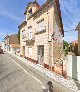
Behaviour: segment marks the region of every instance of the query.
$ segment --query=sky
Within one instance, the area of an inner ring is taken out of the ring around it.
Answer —
[[[18,26],[25,20],[25,16],[24,13],[27,5],[29,1],[35,1],[33,0],[0,0],[0,41],[2,41],[4,37],[8,34],[11,35],[9,34],[14,34],[18,33]],[[70,32],[65,32],[64,39],[65,40],[69,42],[71,42],[75,40],[77,40],[77,31],[69,31],[75,29],[77,25],[80,20],[80,7],[79,3],[80,5],[80,0],[60,0],[60,5],[62,14],[62,18],[64,29],[64,31],[68,31]],[[41,6],[44,2],[45,3],[46,0],[37,0],[37,1]]]

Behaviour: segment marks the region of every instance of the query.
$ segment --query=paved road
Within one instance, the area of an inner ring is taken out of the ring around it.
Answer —
[[[27,66],[22,63],[20,63],[18,59],[14,58],[14,57],[7,54],[0,54],[0,92],[43,92],[43,90],[42,86],[47,87],[46,85],[49,79],[50,78],[48,78],[43,75],[42,77],[41,74],[38,72],[37,74],[36,71],[29,66]],[[54,89],[54,91],[52,92],[72,92],[70,91],[69,91],[65,88],[59,84],[54,81],[53,83]]]

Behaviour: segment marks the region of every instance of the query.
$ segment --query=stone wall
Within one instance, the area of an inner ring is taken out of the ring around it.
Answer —
[[[28,31],[26,30],[27,26],[24,26],[24,27],[20,29],[20,55],[23,56],[23,46],[26,46],[26,42],[23,41],[22,36],[22,32],[23,30]],[[26,33],[27,35],[27,32]]]
[[[54,58],[54,62],[59,65],[61,65],[61,60],[63,57],[63,38],[58,26],[56,22],[56,20],[54,20],[54,33],[53,46],[53,53],[54,57],[53,55]]]
[[[23,42],[21,34],[20,36],[21,52],[22,55],[23,51],[23,46],[25,46],[25,51],[26,49],[25,54],[25,58],[28,58],[26,59],[34,61],[36,60],[37,62],[38,58],[38,46],[40,45],[44,45],[44,67],[49,69],[49,65],[51,70],[51,66],[52,68],[54,64],[54,61],[56,61],[60,60],[62,53],[63,44],[62,41],[63,41],[61,33],[59,30],[58,24],[56,22],[54,16],[54,7],[52,3],[49,4],[49,5],[45,7],[45,8],[34,17],[30,18],[32,19],[27,20],[27,28],[31,27],[32,29],[32,31],[35,35],[35,42],[32,43],[34,44],[28,44]],[[44,19],[44,21],[46,29],[45,31],[37,34],[34,33],[37,33],[37,22],[42,19],[43,19]],[[28,53],[28,47],[31,46],[32,48],[32,55],[31,57]],[[55,36],[53,40],[51,37],[54,32],[55,32]],[[23,28],[22,28],[20,32],[21,32],[22,35],[22,30],[26,28],[25,27]],[[26,32],[27,34],[28,30],[28,28]]]

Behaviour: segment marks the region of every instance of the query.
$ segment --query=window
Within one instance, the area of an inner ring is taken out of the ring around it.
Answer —
[[[28,12],[28,16],[29,18],[32,14],[32,7]]]
[[[28,47],[28,54],[31,55],[32,55],[32,47]]]
[[[37,30],[38,32],[46,30],[45,27],[44,19],[43,19],[37,22]]]
[[[32,7],[29,11],[29,14],[32,14]]]
[[[30,28],[29,31],[29,39],[30,41],[33,37],[33,34]]]
[[[24,29],[22,32],[22,39],[25,39],[26,37],[26,33]]]

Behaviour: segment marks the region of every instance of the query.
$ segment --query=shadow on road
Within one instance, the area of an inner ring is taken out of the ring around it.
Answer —
[[[79,91],[80,89],[80,82],[75,79],[74,80],[74,81],[78,88]]]
[[[78,68],[77,64],[78,66],[78,61],[76,56],[75,55],[72,59],[72,77],[79,90],[80,90],[80,82],[78,80],[78,75],[79,77],[78,71],[79,73]]]
[[[6,54],[4,53],[0,53],[0,55],[2,54]]]

